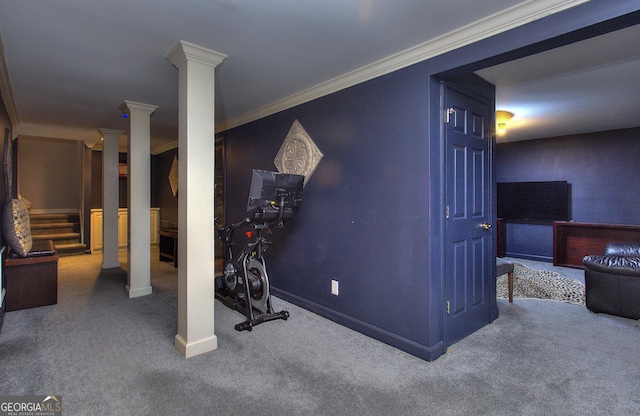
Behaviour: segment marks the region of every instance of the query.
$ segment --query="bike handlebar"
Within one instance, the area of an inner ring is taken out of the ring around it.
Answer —
[[[235,228],[239,228],[245,225],[245,224],[249,224],[252,222],[251,219],[252,218],[246,217],[246,218],[239,222],[231,225],[235,230]]]
[[[262,223],[255,223],[251,217],[245,217],[242,221],[225,226],[219,229],[219,234],[223,240],[226,236],[226,238],[230,239],[232,233],[235,229],[251,224],[257,224],[256,229]],[[277,227],[283,219],[284,215],[285,203],[285,199],[286,195],[282,193],[279,193],[280,199],[278,206],[278,212],[277,216],[274,220],[263,224],[269,227]]]

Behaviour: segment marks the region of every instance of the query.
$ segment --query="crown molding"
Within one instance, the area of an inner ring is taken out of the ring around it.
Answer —
[[[590,0],[528,0],[510,8],[506,9],[433,39],[340,76],[285,98],[216,125],[216,132],[221,132],[259,119],[330,94],[398,70],[484,39],[589,1]]]
[[[18,123],[14,128],[13,133],[17,136],[29,136],[47,138],[75,140],[89,142],[100,142],[101,134],[98,129],[83,128],[33,123]]]
[[[82,141],[89,149],[102,151],[102,135],[106,133],[115,133],[126,138],[125,131],[104,128],[94,129],[51,125],[31,123],[21,123],[13,128],[14,136],[24,136],[71,140]],[[151,150],[151,154],[156,155],[174,149],[178,147],[178,141],[174,141],[158,147]],[[123,153],[128,153],[127,147],[120,145],[118,150]]]
[[[152,155],[156,155],[178,148],[178,141],[173,141],[171,142],[163,145],[152,149],[151,153]]]

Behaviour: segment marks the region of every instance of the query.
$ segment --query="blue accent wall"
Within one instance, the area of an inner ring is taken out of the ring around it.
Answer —
[[[331,95],[224,133],[227,159],[227,219],[233,222],[243,219],[252,168],[274,170],[273,160],[294,119],[299,121],[325,156],[304,188],[302,206],[298,215],[270,237],[273,243],[266,255],[270,279],[278,294],[332,319],[343,321],[347,319],[364,327],[373,327],[403,339],[410,339],[420,345],[428,344],[427,324],[416,327],[416,323],[427,320],[429,272],[429,150],[428,129],[428,78],[415,69],[409,69]],[[340,281],[340,296],[330,295],[331,280]],[[398,307],[398,299],[403,299],[402,309]]]
[[[638,3],[626,0],[614,3],[596,0],[536,21],[510,31],[253,122],[223,132],[227,167],[226,196],[227,221],[236,222],[244,217],[252,169],[275,170],[273,160],[294,120],[298,119],[325,156],[305,187],[301,211],[282,229],[276,229],[270,237],[274,244],[265,256],[274,294],[424,359],[434,359],[446,351],[443,336],[444,305],[443,292],[443,228],[444,221],[442,148],[440,140],[440,87],[437,78],[444,72],[463,67],[466,72],[509,59],[540,47],[543,42],[571,41],[575,32],[640,9]],[[330,295],[331,279],[340,281],[340,296]]]
[[[640,149],[640,128],[627,129],[501,144],[496,145],[496,173],[498,182],[542,181],[565,180],[570,183],[571,217],[573,221],[581,222],[640,225]],[[506,241],[508,256],[530,258],[548,261],[553,260],[553,235],[552,224],[508,223]]]

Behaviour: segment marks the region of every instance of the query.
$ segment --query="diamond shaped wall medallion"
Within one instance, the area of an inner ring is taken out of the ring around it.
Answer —
[[[170,170],[168,177],[171,189],[172,192],[174,197],[177,195],[178,185],[178,160],[176,155],[174,155],[174,157]]]
[[[291,173],[305,176],[305,185],[315,170],[323,156],[323,154],[299,122],[295,120],[274,160],[274,163],[280,173]]]

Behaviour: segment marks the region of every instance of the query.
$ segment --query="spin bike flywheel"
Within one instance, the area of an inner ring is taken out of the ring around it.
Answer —
[[[250,287],[251,303],[254,308],[263,309],[265,306],[269,297],[269,286],[268,277],[261,262],[256,259],[251,259],[247,265],[247,275]]]

